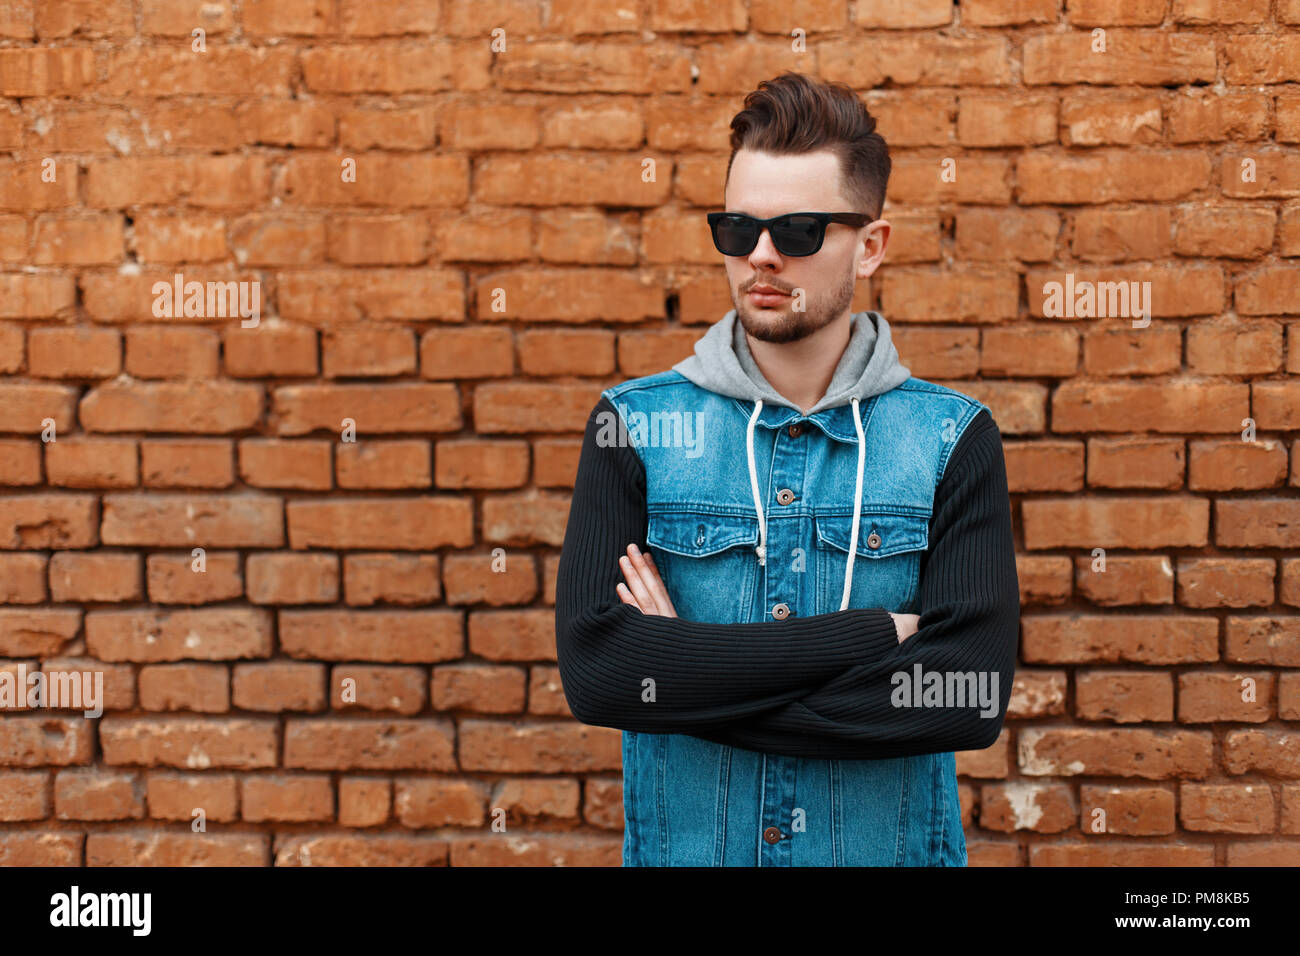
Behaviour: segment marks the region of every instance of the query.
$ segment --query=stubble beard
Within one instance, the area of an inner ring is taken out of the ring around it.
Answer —
[[[788,298],[780,308],[768,310],[757,310],[748,303],[748,293],[740,294],[735,304],[738,319],[747,333],[756,340],[779,344],[797,341],[823,328],[847,310],[851,305],[856,283],[855,277],[850,273],[832,292],[828,298],[816,300],[805,312],[792,311],[793,297]]]

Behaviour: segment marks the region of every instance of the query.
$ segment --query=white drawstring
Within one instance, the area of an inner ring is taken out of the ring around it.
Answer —
[[[865,456],[865,440],[859,412],[859,398],[853,397],[851,401],[858,441],[858,462],[854,501],[854,512],[842,600],[840,610],[847,609],[851,590],[852,574],[857,544],[861,511],[862,488]]]
[[[858,443],[858,461],[855,486],[853,520],[840,610],[847,610],[852,584],[852,574],[856,553],[859,530],[865,458],[865,442],[859,407],[859,398],[853,397],[851,401]],[[748,422],[746,438],[748,468],[755,508],[759,523],[759,543],[756,549],[760,566],[765,566],[766,554],[766,521],[758,484],[753,443],[754,428],[762,407],[762,400],[758,399]]]
[[[766,525],[762,502],[758,486],[753,445],[753,437],[754,427],[762,407],[762,399],[757,399],[747,427],[747,452],[748,466],[752,492],[759,523],[760,537],[759,543],[756,549],[760,566],[765,566],[766,550]]]

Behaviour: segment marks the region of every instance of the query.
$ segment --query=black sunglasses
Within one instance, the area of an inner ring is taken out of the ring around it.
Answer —
[[[783,255],[794,257],[810,256],[818,252],[822,245],[827,225],[832,222],[848,224],[859,228],[874,220],[870,216],[849,212],[838,213],[806,212],[790,213],[763,220],[739,213],[729,212],[713,212],[707,214],[715,246],[724,256],[746,256],[753,251],[764,228],[768,229],[774,246]]]

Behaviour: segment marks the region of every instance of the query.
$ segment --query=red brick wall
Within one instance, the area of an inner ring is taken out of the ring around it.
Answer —
[[[554,662],[553,582],[582,426],[602,387],[672,365],[731,304],[702,213],[720,205],[729,119],[756,82],[790,69],[851,83],[877,113],[894,154],[888,263],[853,304],[884,311],[914,372],[986,400],[1005,434],[1025,608],[1021,664],[1008,727],[993,749],[959,756],[972,864],[1300,863],[1300,299],[1300,0],[829,0],[792,6],[775,0],[443,3],[355,0],[5,0],[0,10],[0,649],[4,667],[101,670],[108,696],[102,718],[41,709],[0,717],[0,863],[618,863],[621,819],[618,732],[569,719]],[[221,317],[155,318],[153,284],[180,272],[189,280],[260,282],[262,319],[255,329]],[[1153,320],[1044,317],[1044,285],[1075,280],[1151,282]]]

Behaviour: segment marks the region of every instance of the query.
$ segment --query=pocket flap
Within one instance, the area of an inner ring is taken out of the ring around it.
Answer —
[[[729,514],[724,515],[696,512],[652,512],[648,514],[647,543],[668,552],[693,557],[705,557],[739,545],[756,545],[758,540],[758,517]]]
[[[860,516],[856,554],[860,557],[879,558],[895,554],[926,549],[928,542],[929,517],[920,515],[864,511]],[[853,524],[853,514],[842,515],[819,515],[815,519],[818,542],[848,553]]]

